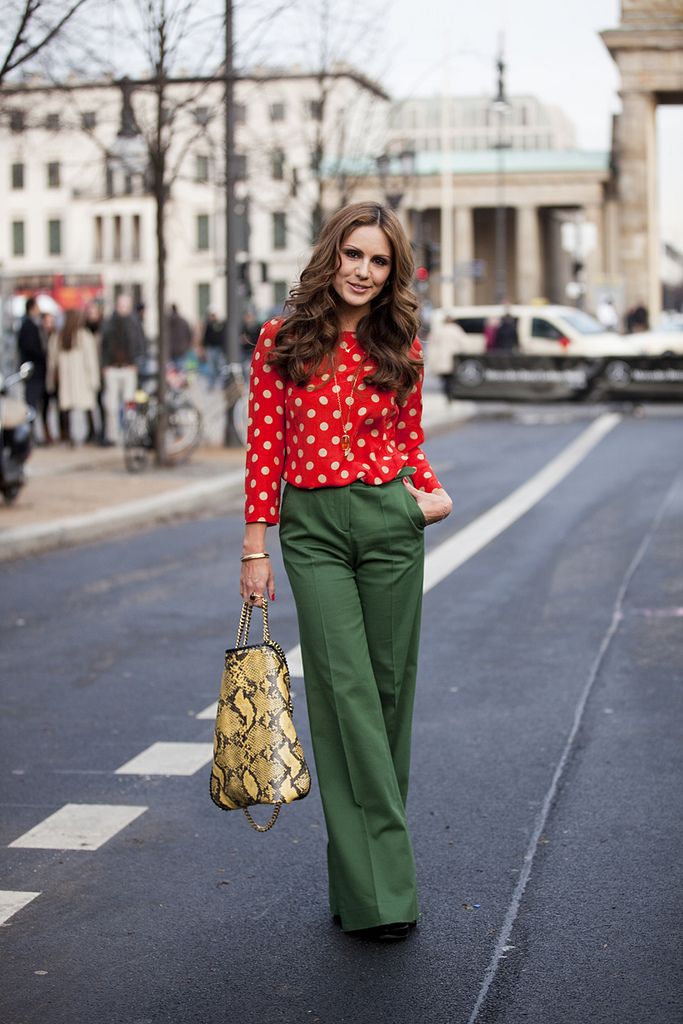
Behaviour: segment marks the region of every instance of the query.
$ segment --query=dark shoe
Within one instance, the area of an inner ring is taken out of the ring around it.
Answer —
[[[416,922],[398,922],[394,923],[386,924],[352,933],[359,937],[369,941],[386,942],[393,942],[405,940],[409,936],[411,929],[416,928]]]

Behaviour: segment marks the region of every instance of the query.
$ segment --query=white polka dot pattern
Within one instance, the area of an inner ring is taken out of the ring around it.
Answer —
[[[421,425],[422,403],[422,375],[403,406],[398,406],[394,395],[363,383],[363,373],[372,374],[376,367],[351,333],[344,333],[340,342],[348,360],[337,369],[355,369],[351,378],[337,374],[338,387],[329,373],[312,379],[307,386],[297,386],[285,380],[278,368],[267,362],[281,321],[273,319],[264,325],[253,355],[250,388],[247,448],[245,521],[275,524],[279,521],[281,478],[304,489],[346,485],[358,479],[370,486],[388,483],[407,465],[416,469],[411,482],[420,489],[430,491],[441,486],[420,446],[425,437]],[[342,428],[351,436],[351,450],[345,453],[341,447]],[[350,391],[355,370],[363,361],[352,404]],[[410,354],[421,359],[422,347],[416,337]],[[345,415],[342,423],[334,422],[341,419],[337,391]]]

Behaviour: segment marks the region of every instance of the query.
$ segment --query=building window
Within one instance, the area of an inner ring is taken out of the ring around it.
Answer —
[[[14,221],[12,224],[12,252],[13,256],[25,256],[25,229],[23,221]]]
[[[247,159],[246,154],[240,153],[235,153],[233,156],[233,163],[235,178],[238,181],[242,181],[246,179],[247,175]]]
[[[47,188],[59,188],[61,183],[60,164],[59,162],[49,162],[47,165]]]
[[[209,180],[209,157],[204,154],[197,154],[195,168],[195,181],[198,183],[207,183]]]
[[[288,296],[288,287],[286,281],[275,281],[273,284],[273,295],[274,305],[277,307],[282,307],[286,301]]]
[[[50,219],[48,222],[48,254],[54,256],[62,254],[62,222],[58,219]]]
[[[141,215],[135,214],[132,219],[132,259],[138,262],[141,258]]]
[[[122,219],[120,215],[115,215],[113,218],[113,257],[114,261],[121,261],[122,257]]]
[[[84,111],[81,116],[81,125],[83,130],[93,130],[96,126],[97,120],[96,111]]]
[[[98,215],[94,219],[94,260],[100,262],[103,258],[103,217]]]
[[[209,216],[206,214],[201,214],[196,216],[196,247],[198,251],[207,251],[209,248]]]
[[[316,99],[309,99],[304,101],[304,107],[306,116],[313,120],[321,121],[323,116],[323,101]]]
[[[274,149],[271,154],[271,175],[273,180],[284,181],[285,163],[285,155],[283,151],[279,149]]]
[[[246,105],[242,103],[234,103],[234,108],[235,124],[246,124]]]
[[[13,163],[11,169],[11,187],[15,190],[19,190],[24,188],[24,163]]]
[[[46,115],[45,122],[45,128],[49,131],[58,131],[60,127],[60,117],[59,113],[50,113]]]
[[[199,125],[204,126],[208,125],[212,117],[212,113],[209,107],[203,106],[199,106],[194,109],[193,113],[195,122]]]
[[[274,212],[272,215],[273,241],[273,249],[282,249],[286,248],[287,240],[286,216],[285,212]]]
[[[281,122],[285,120],[285,104],[282,102],[275,102],[270,105],[270,120],[273,122]]]
[[[197,320],[205,320],[208,308],[211,303],[211,284],[202,282],[197,284]]]
[[[25,127],[25,118],[24,111],[15,109],[10,111],[10,131],[14,133],[20,133],[24,131]]]

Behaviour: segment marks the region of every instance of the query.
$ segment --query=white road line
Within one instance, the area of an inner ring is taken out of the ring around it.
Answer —
[[[3,925],[6,921],[34,899],[42,894],[39,892],[4,891],[0,890],[0,925]]]
[[[199,720],[212,720],[216,718],[217,710],[217,701],[214,701],[208,705],[201,711],[195,715],[195,718]]]
[[[425,594],[481,550],[540,501],[576,467],[586,456],[622,419],[617,413],[606,413],[599,417],[569,445],[532,477],[508,496],[427,554],[425,561],[424,590]],[[291,677],[303,677],[300,644],[286,654]],[[208,718],[208,708],[200,714]]]
[[[146,806],[83,804],[67,804],[8,845],[14,848],[22,848],[94,851],[147,810]]]
[[[183,776],[192,775],[211,761],[213,750],[212,743],[170,742],[156,742],[117,769],[116,774]]]

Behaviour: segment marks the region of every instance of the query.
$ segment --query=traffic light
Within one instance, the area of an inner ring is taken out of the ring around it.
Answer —
[[[427,282],[429,279],[429,271],[427,267],[423,266],[419,266],[416,270],[416,274],[415,274],[417,282]]]

